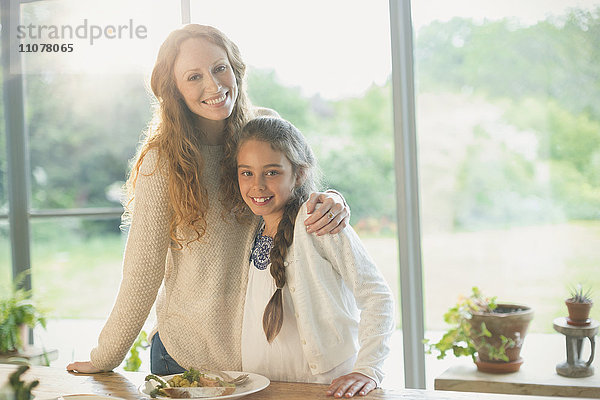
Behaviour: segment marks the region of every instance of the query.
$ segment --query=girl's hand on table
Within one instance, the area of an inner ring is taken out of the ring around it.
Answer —
[[[97,373],[102,372],[102,371],[94,366],[91,362],[92,361],[87,361],[85,362],[75,362],[71,363],[66,367],[67,371],[73,372],[84,373]]]
[[[337,398],[350,398],[357,394],[361,396],[365,396],[377,386],[374,380],[360,373],[355,372],[334,379],[326,392],[327,396],[333,396]]]
[[[332,234],[336,234],[343,230],[349,223],[350,211],[343,198],[338,192],[315,192],[311,194],[307,204],[307,212],[312,215],[304,221],[308,233],[315,233],[320,236],[328,233]],[[321,206],[316,208],[317,203]]]

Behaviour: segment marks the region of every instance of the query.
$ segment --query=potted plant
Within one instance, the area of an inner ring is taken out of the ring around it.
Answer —
[[[438,343],[430,343],[425,341],[427,351],[430,355],[434,351],[439,352],[438,359],[443,359],[449,350],[456,356],[471,356],[480,371],[497,373],[512,372],[518,371],[523,361],[519,354],[530,322],[533,317],[533,310],[529,307],[520,305],[497,303],[495,297],[485,297],[477,287],[472,287],[472,294],[468,297],[461,297],[456,305],[444,315],[444,320],[451,326]]]
[[[30,297],[30,291],[19,287],[24,280],[26,273],[22,273],[17,278],[11,289],[3,291],[7,294],[0,297],[0,354],[5,354],[16,353],[23,349],[26,339],[27,328],[33,328],[39,324],[45,328],[46,324],[46,320],[44,314],[33,302]]]
[[[591,289],[584,290],[580,283],[570,290],[570,298],[566,299],[565,301],[568,311],[567,323],[575,326],[585,326],[590,324],[589,314],[593,304],[591,297]]]

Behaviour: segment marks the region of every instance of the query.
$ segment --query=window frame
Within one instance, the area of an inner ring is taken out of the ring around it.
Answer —
[[[424,322],[422,270],[418,170],[416,138],[415,84],[414,73],[413,30],[411,16],[411,0],[389,0],[392,65],[394,159],[396,184],[397,235],[400,273],[400,293],[403,341],[405,388],[426,389],[424,345]]]

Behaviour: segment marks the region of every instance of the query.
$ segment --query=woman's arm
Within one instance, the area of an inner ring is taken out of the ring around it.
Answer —
[[[150,151],[146,155],[140,169],[136,184],[133,214],[123,261],[123,276],[118,295],[110,315],[98,338],[98,345],[91,351],[91,362],[77,363],[70,364],[67,368],[81,372],[95,372],[112,370],[120,364],[138,335],[151,309],[164,276],[166,256],[170,242],[169,226],[170,214],[165,168],[156,168],[158,156],[155,151]]]

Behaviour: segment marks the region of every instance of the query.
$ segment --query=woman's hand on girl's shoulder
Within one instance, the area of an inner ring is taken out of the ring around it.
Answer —
[[[325,395],[336,397],[334,398],[350,398],[357,394],[361,396],[365,396],[377,387],[376,382],[372,379],[360,373],[355,372],[339,377],[332,381]]]
[[[84,373],[90,374],[93,373],[97,373],[102,372],[102,371],[94,366],[91,362],[92,361],[87,361],[83,362],[74,362],[67,365],[66,369],[71,372]]]
[[[336,234],[343,230],[349,223],[350,211],[343,198],[338,192],[316,192],[311,194],[309,199],[306,204],[308,213],[311,216],[304,221],[308,233],[312,233],[316,232],[317,235],[323,235],[328,233],[332,234]],[[320,203],[320,208],[315,206]]]

